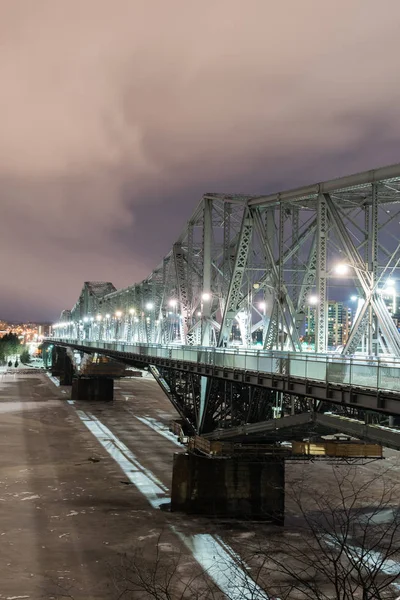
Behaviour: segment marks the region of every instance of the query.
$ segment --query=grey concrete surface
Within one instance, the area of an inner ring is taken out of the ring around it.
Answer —
[[[177,415],[153,379],[136,378],[116,381],[114,403],[68,402],[70,388],[57,387],[45,374],[0,375],[0,599],[57,599],[62,598],[112,600],[121,594],[121,556],[140,546],[147,561],[152,561],[157,551],[169,555],[172,549],[182,553],[185,571],[194,574],[202,567],[208,569],[210,580],[226,591],[232,583],[248,587],[252,572],[232,565],[239,562],[245,541],[259,535],[266,537],[277,531],[273,526],[225,520],[214,520],[169,513],[166,505],[161,509],[152,507],[146,477],[158,483],[167,504],[171,484],[173,452],[182,451],[167,431],[168,422]],[[303,466],[288,464],[287,479],[293,483],[299,477],[307,477],[311,485],[330,487],[333,467],[323,463]],[[359,467],[359,478],[368,479],[390,466],[393,479],[399,481],[399,452],[387,451],[385,464],[376,462]],[[106,427],[102,445],[87,427]],[[134,453],[134,460],[118,463],[115,452],[125,448],[125,458]],[[141,486],[133,484],[134,477],[143,479]],[[289,517],[285,530],[290,534],[291,522]],[[268,597],[257,592],[259,599]],[[128,598],[142,598],[140,594]],[[238,573],[243,579],[238,584]]]
[[[116,591],[113,585],[112,566],[118,554],[134,544],[138,537],[145,535],[158,524],[161,528],[165,516],[160,512],[154,514],[144,496],[131,485],[126,485],[126,478],[118,466],[79,420],[73,407],[66,403],[67,390],[57,387],[44,375],[5,375],[0,381],[0,561],[1,566],[0,587],[0,598],[25,597],[30,599],[72,597],[77,598],[116,598]],[[137,429],[149,429],[138,421]],[[173,444],[162,438],[174,450]],[[143,430],[141,437],[146,440]]]

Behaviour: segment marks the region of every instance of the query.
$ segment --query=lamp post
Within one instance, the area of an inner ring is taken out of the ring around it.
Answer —
[[[178,303],[177,299],[173,298],[169,300],[168,304],[171,309],[173,310],[168,313],[173,317],[170,331],[172,335],[171,336],[173,343],[179,337],[180,333],[180,328],[181,326],[179,318],[177,318],[177,309]]]
[[[382,288],[381,293],[385,296],[390,298],[392,302],[392,314],[393,316],[396,312],[396,293],[395,282],[392,278],[388,278],[386,281],[384,288]]]
[[[99,313],[96,317],[98,331],[97,340],[99,341],[101,340],[102,318],[102,317]]]
[[[210,334],[211,332],[210,321],[212,301],[212,293],[208,291],[203,291],[201,298],[201,345],[207,347],[211,345],[211,338]]]
[[[258,305],[259,310],[261,311],[262,321],[262,346],[264,346],[264,343],[267,332],[266,315],[266,311],[267,305],[265,301],[261,301]]]
[[[88,340],[89,338],[89,319],[86,315],[83,319],[83,338],[84,340]]]
[[[130,308],[129,311],[129,332],[127,336],[127,341],[128,343],[132,343],[133,339],[133,330],[134,324],[133,326],[134,321],[134,317],[136,313],[135,309],[134,308]]]
[[[119,339],[119,332],[120,334],[119,328],[120,330],[119,324],[120,326],[120,320],[122,316],[122,311],[119,310],[115,312],[116,323],[115,338],[117,343]]]
[[[109,341],[110,337],[110,315],[108,312],[105,316],[106,320],[106,326],[105,337],[106,341]]]
[[[145,304],[145,309],[149,314],[145,314],[145,327],[146,337],[147,343],[152,343],[153,341],[153,319],[154,303],[150,301]]]
[[[374,342],[373,337],[374,327],[374,319],[371,298],[376,289],[378,283],[382,276],[376,281],[376,275],[375,271],[371,271],[357,264],[340,263],[333,268],[335,272],[340,275],[345,275],[349,273],[349,269],[354,269],[359,278],[368,301],[368,325],[367,348],[367,354],[371,357],[374,353]],[[392,296],[393,300],[392,310],[393,308],[394,310],[396,294],[394,287],[394,281],[389,277],[384,288],[377,290],[380,294],[387,294]],[[366,280],[361,279],[358,273],[362,273],[367,276]],[[361,305],[359,304],[357,311],[359,313],[364,302]],[[377,334],[378,325],[375,319],[375,329]],[[378,349],[376,347],[376,354]],[[354,324],[355,318],[352,323]]]
[[[77,334],[77,338],[79,342],[83,337],[83,322],[84,321],[80,320],[76,323]]]

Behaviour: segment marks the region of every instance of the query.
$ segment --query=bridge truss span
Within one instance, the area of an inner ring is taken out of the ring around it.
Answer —
[[[208,193],[203,196],[183,230],[161,262],[143,281],[118,290],[109,282],[85,282],[74,308],[62,312],[60,322],[54,325],[54,338],[60,343],[124,353],[139,347],[133,358],[139,363],[141,353],[154,368],[160,384],[166,383],[165,391],[196,432],[208,432],[220,426],[262,421],[288,411],[311,410],[327,403],[398,415],[400,360],[400,311],[396,288],[400,265],[400,164],[275,194],[259,195]],[[346,321],[332,323],[332,307],[340,305]]]
[[[75,306],[69,311],[64,311],[55,331],[58,337],[74,337],[80,340],[124,341],[128,343],[152,343],[251,348],[256,344],[264,350],[297,351],[312,350],[324,354],[333,344],[346,356],[360,351],[369,356],[388,355],[400,358],[400,336],[394,317],[398,314],[396,284],[400,259],[399,227],[400,219],[400,164],[328,182],[267,196],[205,194],[179,237],[161,263],[141,282],[117,291],[109,282],[86,282]],[[329,311],[332,302],[340,302],[350,310],[345,335],[331,329]]]
[[[129,345],[121,343],[85,342],[77,344],[75,340],[54,339],[53,343],[83,352],[104,354],[114,359],[142,368],[148,368],[187,424],[188,429],[197,433],[208,433],[218,429],[225,430],[251,423],[258,423],[288,415],[327,410],[333,405],[339,414],[351,416],[363,411],[374,411],[388,415],[400,415],[400,368],[398,362],[369,361],[364,359],[348,359],[323,356],[300,356],[295,353],[250,351],[244,352],[226,349],[186,346],[175,347],[152,344]]]

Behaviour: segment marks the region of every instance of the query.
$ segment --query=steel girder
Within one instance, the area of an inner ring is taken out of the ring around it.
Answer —
[[[221,325],[218,342],[218,346],[227,345],[230,332],[233,320],[237,315],[239,311],[239,302],[241,298],[241,291],[244,273],[246,268],[253,227],[253,213],[248,209],[246,209],[244,215],[239,239],[235,259],[223,315]]]
[[[275,399],[275,392],[266,389],[237,382],[227,381],[218,378],[206,377],[197,374],[166,367],[152,366],[150,370],[179,413],[186,423],[191,432],[202,433],[207,433],[219,428],[228,428],[250,423],[254,423],[272,418]],[[201,409],[202,399],[202,389],[206,390],[205,395],[203,413]],[[203,380],[207,380],[205,386]]]
[[[327,241],[328,218],[327,213],[327,204],[325,196],[319,196],[317,208],[317,285],[318,292],[317,307],[316,338],[316,352],[321,353],[326,352],[327,340],[327,308],[326,304],[327,298],[326,281]]]
[[[387,346],[393,354],[400,357],[400,335],[388,310],[377,290],[376,274],[377,270],[377,237],[378,221],[377,212],[378,204],[376,194],[376,186],[373,184],[372,197],[373,226],[372,237],[372,259],[370,265],[364,263],[349,234],[329,194],[324,194],[332,221],[345,250],[350,266],[354,269],[365,295],[365,302],[353,327],[347,344],[344,349],[344,353],[355,347],[354,340],[359,336],[358,329],[362,324],[368,310],[369,316],[367,330],[369,352],[372,352],[373,320],[375,314],[377,325],[382,330]]]
[[[350,283],[365,302],[354,321],[343,349],[346,354],[365,347],[369,354],[387,352],[400,357],[399,335],[384,292],[386,278],[399,275],[400,247],[394,227],[400,219],[400,164],[269,196],[205,194],[179,238],[159,266],[142,282],[117,291],[109,282],[87,282],[70,314],[64,311],[61,320],[69,334],[73,333],[77,339],[140,341],[148,343],[222,345],[236,343],[248,346],[254,343],[256,335],[265,349],[302,350],[300,339],[311,293],[317,297],[316,322],[316,351],[326,351],[327,302],[335,300],[344,303]],[[352,275],[342,282],[334,275],[333,264],[344,259],[350,266]],[[340,282],[344,290],[334,297]]]

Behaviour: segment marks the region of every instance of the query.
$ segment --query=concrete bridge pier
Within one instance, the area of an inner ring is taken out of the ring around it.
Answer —
[[[65,353],[62,360],[62,370],[59,376],[60,381],[60,385],[66,386],[70,386],[73,382],[74,370],[72,362],[70,358],[66,352]]]
[[[243,456],[211,457],[189,452],[184,454],[178,453],[174,454],[171,510],[210,516],[272,521],[283,526],[284,520],[285,482],[285,464],[283,459],[267,457],[267,459]]]
[[[52,359],[51,372],[53,376],[58,376],[60,380],[60,385],[72,385],[74,370],[71,360],[67,353],[66,348],[53,346],[52,353]]]
[[[113,401],[114,381],[112,378],[104,377],[78,377],[73,380],[72,384],[71,399],[77,400],[100,401]]]

